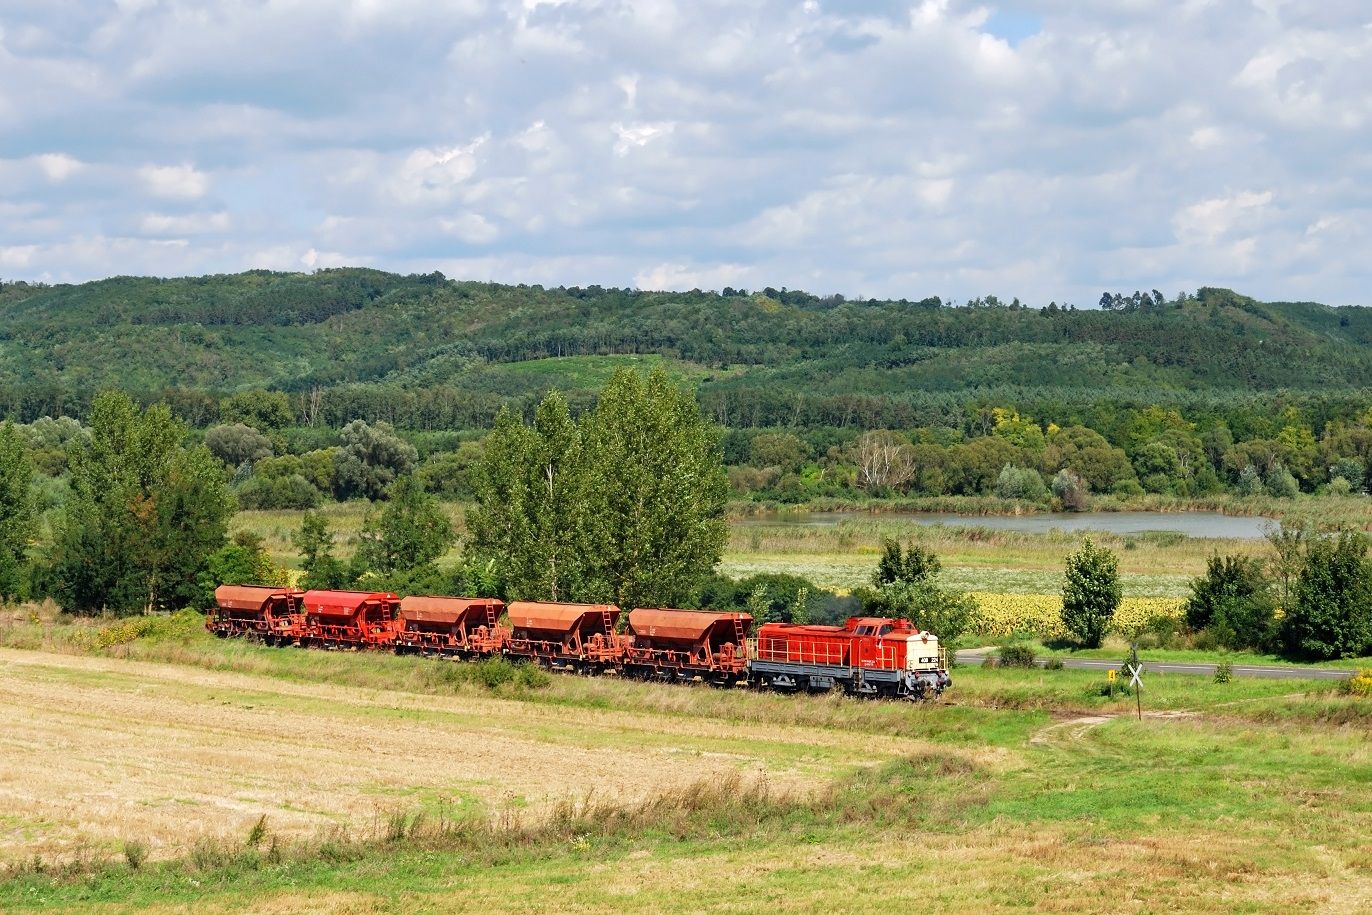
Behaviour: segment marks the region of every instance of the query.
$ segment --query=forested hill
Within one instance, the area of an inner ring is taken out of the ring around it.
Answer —
[[[784,290],[660,293],[598,288],[550,288],[450,281],[439,274],[402,276],[365,269],[335,269],[303,274],[265,272],[167,280],[123,277],[77,285],[0,284],[0,411],[22,420],[62,412],[79,414],[97,389],[116,386],[145,398],[166,397],[191,422],[210,422],[215,396],[251,388],[275,388],[302,395],[315,390],[319,421],[336,424],[360,415],[416,428],[482,426],[505,398],[526,400],[554,385],[586,397],[615,366],[629,360],[660,362],[697,385],[706,408],[729,425],[811,424],[907,427],[928,423],[978,400],[1072,412],[1075,405],[1260,401],[1275,397],[1335,399],[1372,387],[1372,309],[1301,303],[1263,303],[1217,288],[1165,302],[1162,296],[1115,297],[1108,309],[1072,310],[984,300],[953,308],[936,300],[849,300]]]

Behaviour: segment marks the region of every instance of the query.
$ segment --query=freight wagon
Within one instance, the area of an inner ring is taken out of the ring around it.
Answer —
[[[748,613],[637,608],[630,612],[628,620],[628,636],[624,646],[622,665],[627,675],[675,680],[700,680],[727,686],[747,678],[747,635],[754,621]]]
[[[206,624],[208,629],[220,637],[244,637],[274,643],[281,634],[290,633],[298,621],[303,592],[297,589],[261,586],[220,585],[215,592],[215,606],[209,613]]]
[[[499,599],[419,596],[409,596],[401,599],[395,643],[396,652],[460,658],[478,658],[500,651],[504,638],[498,622],[506,606]]]

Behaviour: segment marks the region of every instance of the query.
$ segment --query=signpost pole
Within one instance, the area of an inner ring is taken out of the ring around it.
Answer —
[[[1142,690],[1141,665],[1137,656],[1137,643],[1131,643],[1131,668],[1133,684],[1135,688],[1137,717],[1141,722],[1141,694]]]

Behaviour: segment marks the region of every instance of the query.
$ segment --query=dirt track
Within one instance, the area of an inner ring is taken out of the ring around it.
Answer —
[[[745,743],[729,724],[681,717],[625,715],[479,697],[433,697],[327,685],[290,683],[263,677],[167,665],[0,649],[0,862],[33,856],[64,858],[87,846],[105,855],[129,838],[146,842],[154,855],[176,854],[202,835],[244,835],[264,812],[278,834],[308,834],[335,822],[363,828],[394,812],[452,801],[463,809],[538,808],[553,800],[590,791],[624,799],[731,770],[765,771],[775,785],[801,787],[864,740],[797,729],[761,727]]]

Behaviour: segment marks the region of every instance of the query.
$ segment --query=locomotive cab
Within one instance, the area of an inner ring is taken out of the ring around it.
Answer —
[[[904,677],[907,689],[911,694],[921,697],[928,695],[938,695],[951,684],[951,678],[947,672],[946,656],[937,636],[930,632],[916,631],[907,637],[905,670]]]

